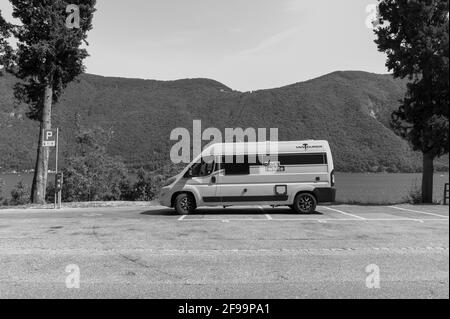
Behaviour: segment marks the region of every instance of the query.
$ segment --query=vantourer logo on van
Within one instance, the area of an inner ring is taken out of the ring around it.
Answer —
[[[321,149],[324,147],[321,145],[310,145],[307,143],[304,144],[300,146],[297,146],[297,149],[302,149],[306,150],[311,149]]]

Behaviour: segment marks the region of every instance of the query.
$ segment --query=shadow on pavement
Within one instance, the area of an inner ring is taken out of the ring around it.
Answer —
[[[193,213],[188,216],[211,215],[211,216],[218,215],[263,215],[267,214],[274,215],[300,215],[295,212],[289,208],[264,208],[264,210],[253,208],[200,208]],[[176,213],[174,209],[168,209],[161,209],[146,211],[141,213],[141,215],[154,216],[181,216]],[[315,213],[309,214],[306,216],[321,216],[325,214],[316,211]]]
[[[167,208],[168,209],[163,209],[151,210],[140,213],[141,215],[154,216],[178,216],[178,215],[175,211],[175,210]]]

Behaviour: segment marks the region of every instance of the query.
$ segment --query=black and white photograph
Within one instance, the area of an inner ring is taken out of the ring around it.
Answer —
[[[302,302],[316,300],[449,300],[449,0],[0,0],[0,300],[136,300],[168,302],[163,310],[166,318],[281,318],[281,302]]]

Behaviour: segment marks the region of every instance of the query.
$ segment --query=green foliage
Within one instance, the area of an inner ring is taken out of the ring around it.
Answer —
[[[13,7],[13,17],[21,21],[20,25],[9,25],[8,31],[17,41],[17,49],[13,51],[9,48],[8,60],[6,64],[8,71],[12,73],[18,78],[22,80],[15,85],[15,97],[29,106],[29,118],[41,121],[44,102],[45,87],[50,86],[53,90],[53,101],[57,102],[66,86],[85,70],[82,62],[88,55],[87,50],[81,47],[82,43],[86,43],[87,32],[92,29],[92,21],[96,0],[78,0],[69,2],[56,0],[10,0]],[[66,25],[67,14],[66,9],[69,4],[79,5],[81,22],[79,29],[69,29]],[[0,28],[3,23],[0,18]]]
[[[0,179],[0,206],[1,204],[2,203],[4,199],[3,198],[3,191],[4,183],[2,179]]]
[[[12,54],[12,49],[9,45],[7,40],[10,36],[11,25],[2,17],[1,10],[0,11],[0,67],[3,66],[8,66],[8,61],[10,60],[11,52]],[[0,76],[2,75],[2,71],[0,69]]]
[[[142,167],[148,171],[164,175],[163,169],[173,170],[168,175],[179,172],[181,168],[171,165],[169,154],[174,141],[168,139],[173,128],[182,127],[192,130],[192,119],[202,119],[203,128],[216,127],[222,130],[227,127],[279,128],[280,140],[293,140],[314,138],[330,140],[337,170],[346,172],[387,171],[391,166],[402,172],[419,172],[421,168],[421,155],[412,151],[408,144],[393,132],[390,126],[390,116],[406,93],[406,81],[394,80],[390,75],[378,75],[361,72],[336,72],[317,79],[281,88],[247,93],[236,92],[214,81],[208,80],[187,80],[168,82],[110,78],[88,75],[80,75],[80,82],[69,85],[54,113],[55,124],[61,128],[61,151],[72,154],[77,146],[77,126],[74,118],[78,115],[80,123],[85,127],[101,127],[105,130],[114,132],[114,137],[108,146],[108,155],[122,157],[126,166],[131,170],[137,170]],[[20,119],[21,112],[17,111],[15,116],[11,117],[13,101],[12,88],[16,79],[6,73],[0,80],[0,166],[7,170],[20,170],[33,168],[36,148],[33,144],[36,134],[36,124],[24,117]],[[448,170],[448,156],[436,161],[437,170]]]
[[[76,142],[73,154],[66,154],[66,166],[63,170],[64,176],[64,180],[62,194],[62,201],[68,202],[111,201],[116,201],[120,200],[129,201],[151,201],[155,199],[160,189],[162,184],[166,180],[165,176],[156,172],[150,172],[140,169],[137,174],[135,181],[131,180],[127,169],[119,157],[114,157],[107,154],[107,148],[113,137],[112,131],[107,132],[100,128],[90,129],[88,130],[79,128],[79,132],[75,138]],[[54,202],[55,187],[52,181],[47,188],[47,202]],[[167,174],[171,169],[164,168],[158,171]]]
[[[430,155],[434,158],[449,153],[449,17],[449,0],[382,0],[379,6],[381,27],[376,31],[378,38],[376,42],[380,51],[387,53],[388,58],[387,67],[394,72],[394,76],[401,78],[408,77],[410,81],[406,95],[399,109],[393,113],[393,127],[403,137],[410,141],[414,149]]]
[[[25,205],[30,203],[30,199],[31,191],[29,186],[24,185],[24,184],[21,180],[17,185],[11,192],[11,198],[9,201],[9,205],[12,206],[16,206]]]
[[[94,154],[78,157],[73,157],[68,160],[68,164],[64,171],[64,186],[63,197],[64,201],[102,201],[119,200],[121,197],[121,192],[123,185],[127,183],[127,171],[124,165],[118,160],[105,154]]]
[[[408,193],[404,201],[408,203],[416,205],[422,203],[422,190],[417,181],[414,181],[411,187],[409,188]]]
[[[62,196],[64,201],[68,202],[79,201],[109,201],[120,200],[122,197],[122,193],[129,183],[127,170],[125,166],[119,158],[108,155],[106,151],[106,147],[109,139],[109,134],[101,129],[98,129],[81,131],[76,138],[77,142],[76,147],[76,153],[67,159],[66,166],[63,171],[64,175],[64,184]]]
[[[140,169],[137,174],[137,180],[133,187],[133,200],[138,201],[151,201],[155,199],[163,184],[165,180],[164,176],[160,175],[153,175],[147,172],[144,169]]]

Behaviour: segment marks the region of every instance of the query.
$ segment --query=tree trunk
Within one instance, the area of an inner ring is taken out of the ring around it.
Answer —
[[[433,185],[434,171],[434,167],[433,160],[434,162],[434,157],[429,154],[425,153],[423,155],[423,166],[422,189],[422,202],[425,203],[429,204],[433,203]]]
[[[52,126],[51,124],[53,92],[51,84],[46,86],[44,94],[44,102],[41,120],[36,163],[33,182],[32,189],[32,196],[31,201],[35,204],[45,204],[47,182],[49,162],[49,155],[50,151],[49,147],[43,147],[43,143],[45,137],[44,130],[50,130]]]

